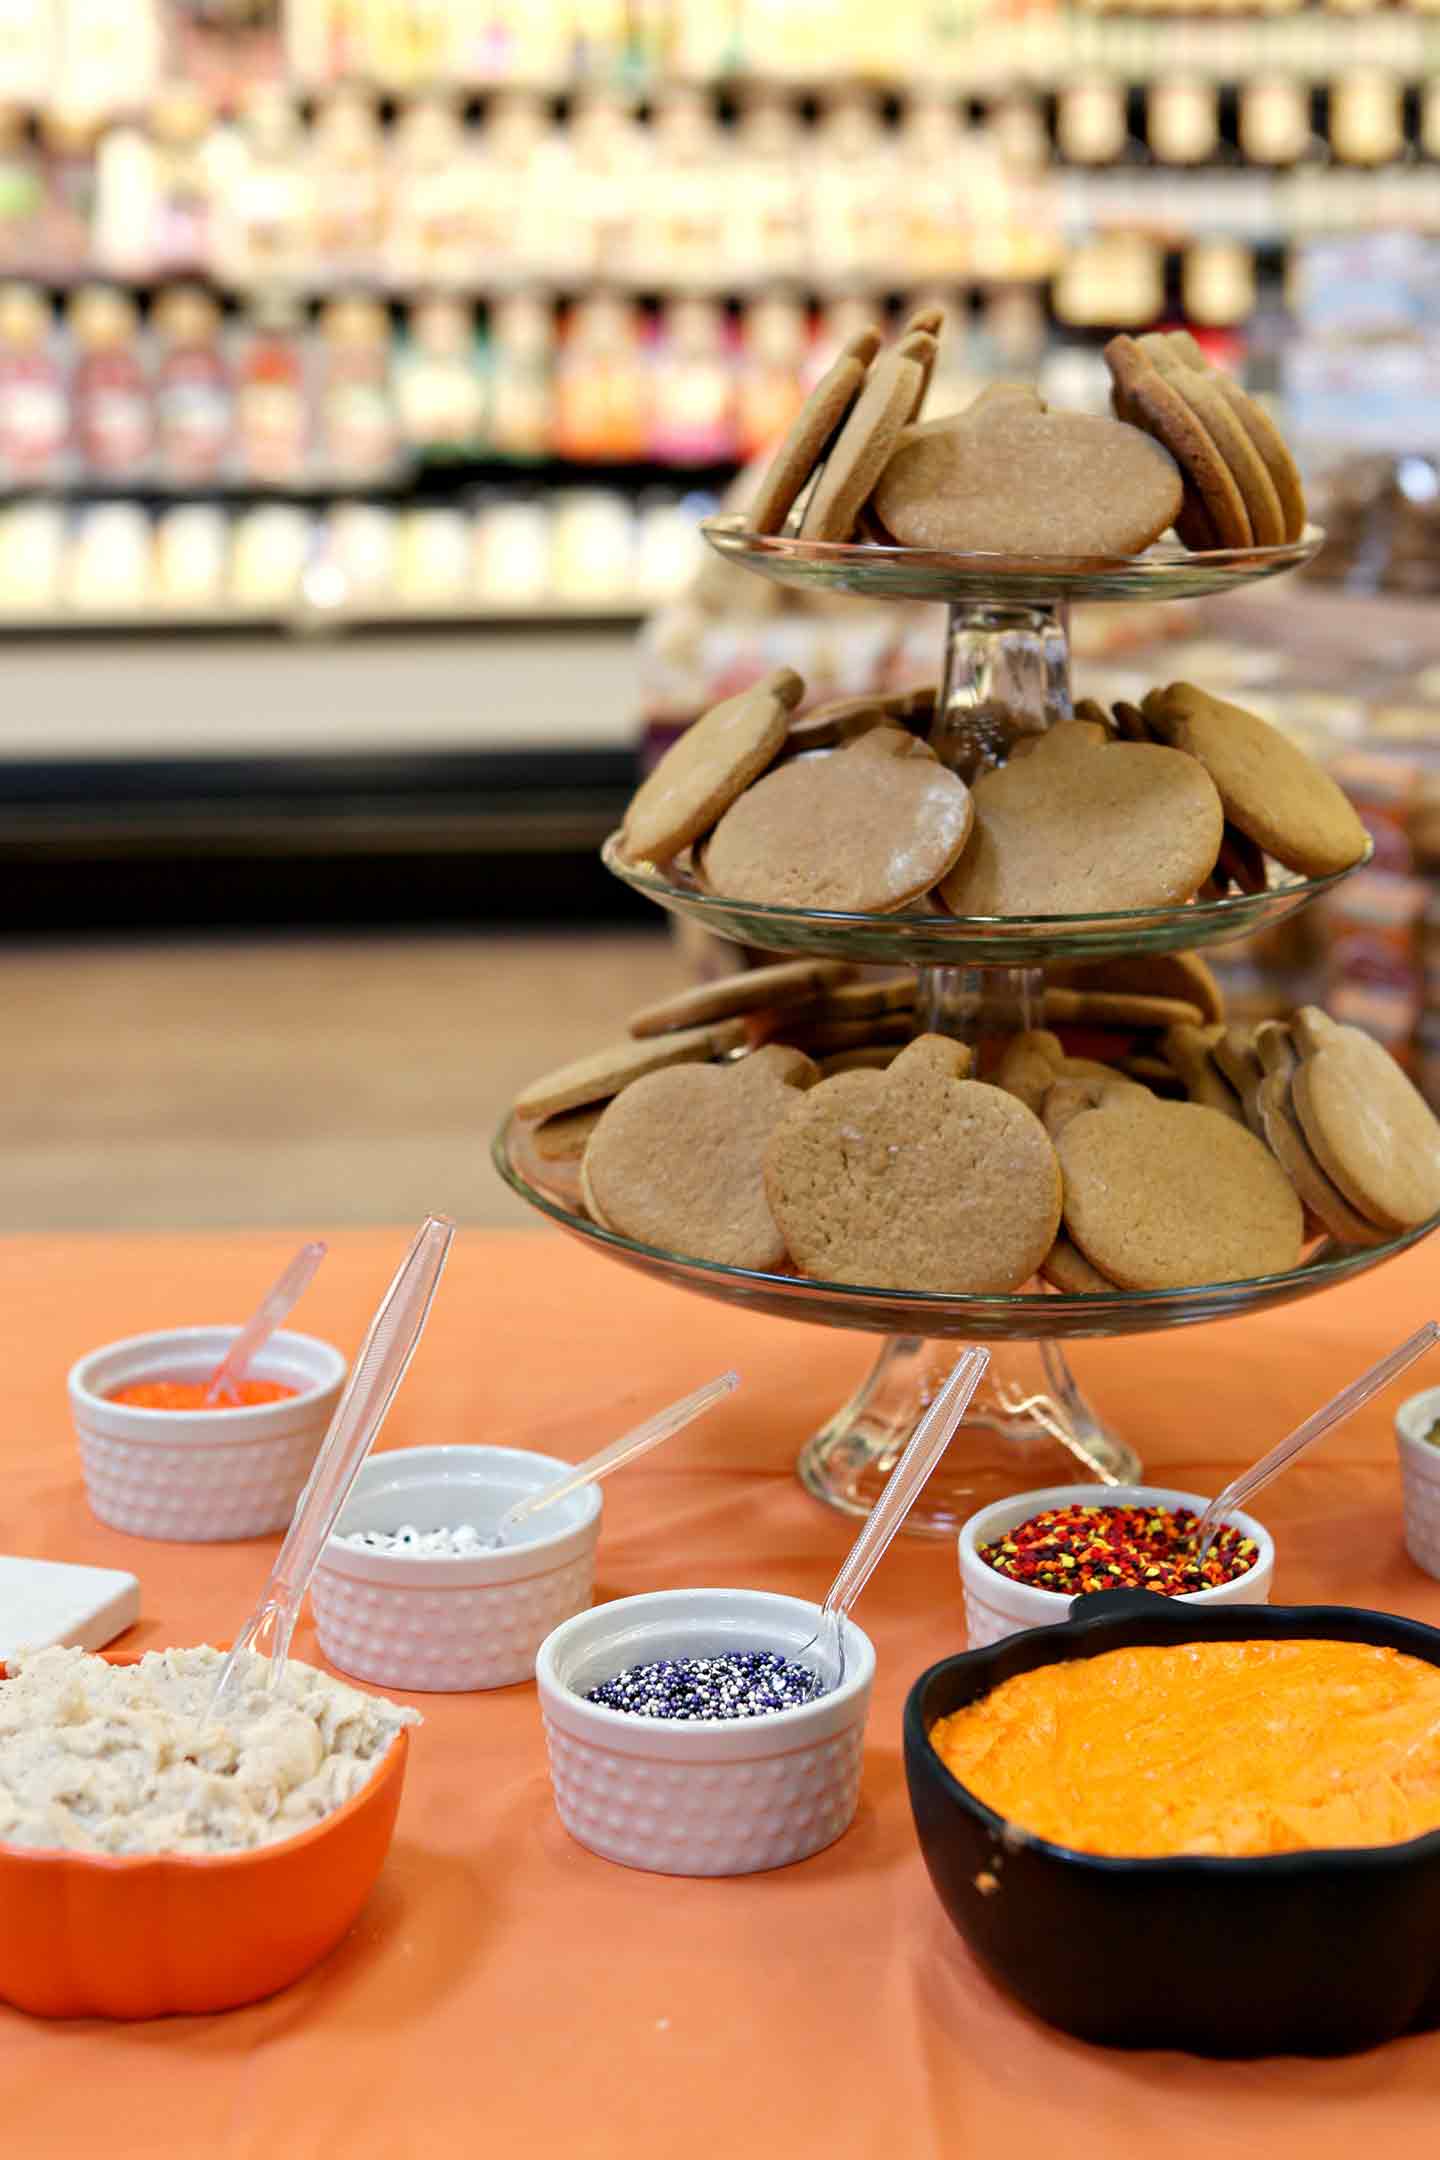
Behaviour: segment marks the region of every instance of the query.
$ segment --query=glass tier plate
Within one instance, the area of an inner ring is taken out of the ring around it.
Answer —
[[[701,527],[710,545],[727,560],[789,587],[840,592],[892,600],[1014,602],[1108,600],[1174,600],[1218,593],[1299,568],[1316,554],[1325,536],[1320,528],[1308,525],[1299,540],[1283,546],[1191,552],[1177,544],[1158,545],[1135,557],[1014,557],[993,553],[968,554],[858,542],[832,543],[758,534],[745,528],[743,516],[731,514],[706,520]]]
[[[520,1198],[572,1235],[637,1270],[676,1287],[783,1318],[851,1330],[961,1341],[1060,1340],[1139,1334],[1259,1311],[1306,1297],[1359,1276],[1404,1251],[1440,1227],[1440,1217],[1371,1249],[1339,1249],[1323,1240],[1297,1268],[1278,1275],[1157,1292],[1126,1292],[1074,1296],[1043,1289],[1004,1294],[940,1295],[870,1288],[739,1269],[648,1246],[605,1230],[530,1182],[513,1162],[510,1145],[511,1119],[506,1120],[495,1137],[491,1156],[500,1175]]]
[[[1174,907],[1081,916],[952,917],[936,913],[858,914],[753,904],[703,891],[683,868],[668,873],[623,859],[616,832],[606,840],[601,854],[608,869],[651,901],[731,942],[778,953],[820,954],[866,962],[927,966],[1036,966],[1045,962],[1153,951],[1193,949],[1271,928],[1340,882],[1350,871],[1309,880],[1275,869],[1266,891]]]

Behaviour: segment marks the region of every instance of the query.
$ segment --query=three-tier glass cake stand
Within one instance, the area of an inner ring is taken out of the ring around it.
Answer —
[[[1130,1481],[1141,1469],[1133,1437],[1112,1433],[1075,1383],[1063,1346],[1070,1340],[1151,1332],[1253,1312],[1312,1295],[1375,1267],[1430,1233],[1439,1218],[1365,1250],[1313,1242],[1296,1268],[1264,1277],[1151,1292],[1060,1293],[1037,1281],[1007,1295],[912,1292],[740,1269],[645,1245],[608,1231],[534,1184],[516,1165],[508,1120],[493,1143],[498,1172],[526,1202],[598,1251],[680,1288],[782,1317],[886,1337],[876,1363],[859,1389],[801,1449],[798,1474],[812,1494],[852,1514],[866,1513],[963,1342],[984,1341],[993,1347],[987,1381],[906,1527],[945,1535],[990,1498],[1060,1480]],[[1195,553],[1163,545],[1134,558],[1024,559],[762,536],[723,516],[706,524],[706,538],[726,560],[790,587],[945,605],[945,656],[930,741],[942,761],[968,781],[1007,758],[1016,742],[1071,716],[1068,608],[1089,600],[1161,601],[1223,592],[1301,566],[1324,538],[1314,527],[1289,546]],[[1169,907],[1102,915],[959,918],[936,912],[860,915],[738,903],[703,889],[684,867],[629,863],[613,835],[602,852],[607,868],[655,903],[724,939],[777,955],[817,955],[918,970],[916,1028],[972,1042],[1040,1024],[1046,969],[1064,963],[1209,946],[1276,924],[1340,881],[1304,879],[1272,868],[1266,890]]]

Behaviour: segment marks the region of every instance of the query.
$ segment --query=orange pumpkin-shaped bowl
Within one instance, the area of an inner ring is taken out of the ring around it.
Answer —
[[[271,1994],[291,1984],[329,1952],[352,1926],[378,1877],[392,1837],[408,1758],[408,1730],[399,1730],[362,1789],[329,1816],[285,1840],[233,1853],[101,1855],[0,1844],[0,1999],[33,2014],[55,2017],[101,2016],[128,2019],[225,2010]],[[133,1665],[140,1653],[115,1653],[107,1662]]]

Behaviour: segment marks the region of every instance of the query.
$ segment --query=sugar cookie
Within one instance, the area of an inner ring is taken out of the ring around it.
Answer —
[[[886,466],[902,429],[913,417],[923,397],[935,348],[934,338],[915,331],[878,357],[831,451],[800,523],[802,539],[833,542],[850,541],[859,514]]]
[[[1356,1211],[1381,1228],[1396,1233],[1421,1225],[1440,1210],[1440,1122],[1386,1050],[1357,1027],[1335,1026],[1333,1034],[1302,1056],[1291,1080],[1291,1098],[1302,1133],[1319,1165]]]
[[[711,708],[668,749],[632,797],[621,830],[621,845],[628,860],[664,864],[708,830],[731,804],[768,768],[785,742],[789,713],[804,695],[803,681],[793,670],[781,666],[744,691]]]
[[[822,1279],[936,1294],[1011,1291],[1031,1277],[1054,1243],[1060,1208],[1060,1180],[1054,1150],[1034,1113],[1002,1090],[960,1076],[968,1069],[968,1052],[942,1037],[926,1036],[908,1046],[886,1072],[850,1071],[823,1081],[801,1098],[772,1136],[766,1158],[766,1191],[792,1258],[805,1274]]]
[[[771,1272],[782,1266],[786,1249],[765,1197],[763,1158],[769,1137],[803,1091],[818,1080],[817,1070],[799,1051],[771,1045],[725,1066],[691,1065],[653,1073],[635,1082],[605,1108],[584,1154],[583,1189],[591,1213],[602,1226],[644,1244],[729,1266]]]
[[[1105,416],[1037,410],[1024,399],[1007,397],[962,412],[947,426],[911,431],[898,443],[874,491],[874,506],[884,527],[905,545],[964,553],[1083,558],[1130,555],[1143,549],[1170,525],[1182,502],[1180,476],[1170,456],[1140,431]]]
[[[704,1061],[741,1046],[747,1037],[744,1019],[733,1019],[671,1033],[642,1042],[627,1039],[581,1058],[529,1084],[515,1100],[515,1113],[524,1118],[543,1119],[582,1105],[602,1102],[616,1095],[643,1076],[671,1065]]]
[[[973,816],[969,790],[903,729],[877,728],[822,760],[783,763],[742,796],[722,818],[706,847],[705,870],[711,889],[732,899],[758,904],[848,912],[892,912],[927,893],[959,859]]]
[[[1214,782],[1228,819],[1258,845],[1288,867],[1310,877],[1327,876],[1353,866],[1364,855],[1368,837],[1357,813],[1336,782],[1311,758],[1256,714],[1210,695],[1183,681],[1149,692],[1144,701],[1145,716],[1168,743],[1200,762]]]
[[[808,1004],[824,991],[848,982],[857,972],[851,963],[816,958],[792,960],[745,970],[677,992],[632,1014],[628,1023],[630,1036],[643,1039],[729,1017]]]
[[[964,916],[1092,914],[1176,904],[1189,898],[1214,863],[1223,821],[1217,789],[1194,759],[1160,746],[1107,741],[1082,723],[1062,723],[1041,737],[1032,756],[984,774],[974,785],[975,826],[956,868],[939,882],[940,897],[953,914]]]
[[[1284,1073],[1276,1072],[1263,1075],[1256,1093],[1262,1136],[1290,1179],[1306,1210],[1341,1244],[1369,1249],[1384,1242],[1385,1232],[1365,1220],[1325,1174],[1308,1147],[1292,1107],[1290,1081]]]
[[[1056,1140],[1064,1176],[1066,1230],[1090,1262],[1122,1287],[1139,1291],[1174,1289],[1285,1272],[1298,1264],[1302,1246],[1302,1207],[1287,1177],[1264,1144],[1243,1126],[1202,1105],[1166,1101],[1139,1091],[1074,1116]]]

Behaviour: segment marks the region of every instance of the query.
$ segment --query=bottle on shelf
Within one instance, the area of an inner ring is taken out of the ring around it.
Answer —
[[[221,309],[202,287],[185,283],[160,292],[151,313],[151,328],[158,350],[154,381],[156,445],[160,475],[171,485],[184,488],[212,486],[226,477],[232,446],[235,412],[234,387],[223,341]]]
[[[300,305],[283,293],[261,293],[251,307],[238,367],[236,398],[236,443],[239,477],[251,485],[289,487],[301,486],[308,477],[310,458],[310,423],[306,358]]]
[[[72,299],[66,317],[75,355],[70,390],[71,420],[80,465],[86,477],[107,482],[139,482],[148,475],[154,446],[151,389],[142,352],[138,310],[130,296],[110,286],[84,286]]]
[[[657,462],[682,466],[727,463],[735,458],[737,446],[735,345],[722,307],[708,300],[692,298],[672,301],[661,312],[652,349],[652,387],[649,453]]]
[[[19,488],[51,486],[64,478],[69,430],[69,410],[64,372],[55,349],[56,341],[50,303],[37,288],[26,283],[0,287],[0,470],[6,485]]]
[[[555,369],[553,438],[555,451],[562,457],[585,462],[628,462],[645,457],[649,441],[648,384],[641,346],[641,316],[637,306],[615,295],[602,293],[576,303],[561,343]]]
[[[393,288],[403,292],[466,284],[480,255],[473,211],[483,182],[467,131],[453,99],[428,95],[403,109],[393,129],[386,172],[387,226],[384,245],[386,277]]]
[[[503,458],[534,459],[548,455],[552,446],[552,401],[556,338],[554,309],[547,296],[526,292],[498,299],[491,313],[489,351],[489,393],[490,429],[495,449]]]
[[[319,319],[319,461],[328,480],[343,485],[371,485],[392,475],[397,462],[399,437],[390,381],[390,321],[385,305],[367,296],[357,295],[334,299],[322,309]]]
[[[401,442],[414,456],[478,456],[486,440],[486,377],[469,302],[440,294],[419,301],[409,310],[406,338],[394,368],[394,395]]]
[[[376,277],[383,263],[386,199],[383,139],[374,100],[362,90],[341,88],[319,104],[309,133],[306,162],[310,173],[312,274],[319,281]]]
[[[313,173],[303,161],[304,145],[300,116],[287,90],[277,85],[260,85],[245,102],[240,118],[230,183],[212,206],[215,275],[222,281],[249,291],[268,284],[298,284],[312,273],[311,212]]]
[[[38,268],[44,193],[41,166],[29,139],[25,113],[16,105],[4,104],[0,106],[0,275],[10,275]]]

